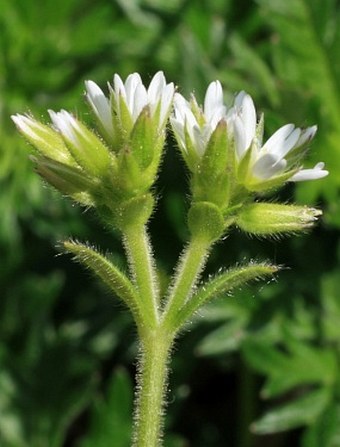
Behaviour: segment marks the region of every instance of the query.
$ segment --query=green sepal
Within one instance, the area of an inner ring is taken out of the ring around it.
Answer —
[[[148,186],[145,186],[143,180],[144,176],[136,160],[132,154],[130,147],[124,147],[121,151],[118,157],[118,164],[117,171],[111,178],[112,183],[117,191],[123,198],[127,198],[136,195],[138,195],[148,189]]]
[[[191,180],[191,187],[192,197],[195,202],[209,202],[214,204],[220,208],[223,209],[228,206],[230,195],[230,180],[228,171],[226,170],[217,176],[213,179],[205,175],[201,175],[203,168],[199,164],[197,172],[193,173]]]
[[[110,153],[108,149],[97,136],[82,123],[77,120],[78,129],[72,128],[75,136],[75,141],[65,137],[64,138],[66,144],[74,158],[81,167],[92,176],[102,177],[103,175],[107,175],[108,170],[114,161],[114,156]]]
[[[212,242],[219,238],[223,233],[225,227],[223,215],[220,210],[215,204],[208,202],[194,202],[188,213],[188,224],[192,237],[201,239],[207,242]]]
[[[252,263],[248,265],[231,269],[214,277],[214,278],[200,286],[196,293],[190,298],[179,312],[176,318],[177,328],[179,329],[190,320],[199,309],[213,299],[225,295],[233,289],[242,286],[250,281],[262,279],[267,276],[271,276],[277,272],[281,268],[278,266],[266,263]]]
[[[228,157],[228,151],[227,124],[225,120],[221,120],[216,127],[210,138],[205,151],[202,157],[201,170],[200,176],[204,176],[209,177],[210,181],[213,181],[215,177],[218,177],[221,173],[225,171],[227,165]]]
[[[133,119],[130,112],[125,99],[121,93],[118,93],[116,100],[111,101],[113,105],[114,103],[117,110],[114,110],[113,115],[117,114],[118,125],[122,134],[123,141],[128,141],[131,132],[133,127]]]
[[[319,210],[305,206],[268,203],[252,203],[248,205],[244,205],[237,214],[235,219],[235,223],[239,228],[248,233],[263,236],[278,235],[291,232],[294,233],[305,230],[313,226],[322,212]]]
[[[31,129],[32,133],[24,132],[19,126],[18,129],[31,144],[35,147],[39,154],[43,156],[71,166],[76,164],[68,149],[59,133],[50,127],[32,119],[31,118],[31,123],[28,127]],[[31,135],[36,134],[36,138]]]
[[[199,163],[201,159],[193,143],[187,128],[186,123],[184,127],[185,143],[185,148],[182,148],[181,144],[180,147],[183,157],[189,168],[191,172],[195,172]]]
[[[147,105],[142,111],[136,121],[132,130],[130,140],[130,146],[132,153],[138,164],[141,169],[142,170],[148,167],[152,161],[154,157],[154,142],[156,138],[157,128],[154,124],[150,114],[150,109]]]
[[[204,114],[202,109],[198,104],[194,95],[195,94],[191,94],[190,101],[190,107],[192,112],[196,119],[199,126],[202,127],[203,127],[205,123],[205,119]]]
[[[109,287],[111,291],[123,301],[136,317],[136,322],[141,321],[138,297],[133,285],[126,275],[113,265],[112,262],[97,251],[84,244],[79,243],[72,241],[63,241],[62,246],[64,251],[73,255],[73,259],[83,265],[90,270],[97,276]]]
[[[154,197],[149,193],[144,195],[136,197],[120,203],[114,210],[113,219],[115,226],[119,229],[124,232],[127,227],[134,226],[141,226],[146,224],[150,217],[152,213],[154,206]]]
[[[80,203],[81,203],[87,206],[94,206],[93,200],[91,198],[91,191],[99,187],[97,179],[89,178],[80,168],[72,167],[51,159],[44,157],[31,157],[33,162],[36,164],[36,172],[50,184],[64,194],[70,196]]]
[[[242,184],[246,184],[249,170],[249,166],[252,158],[253,148],[253,146],[251,146],[241,160],[240,160],[237,171],[237,176],[238,182]]]
[[[271,178],[267,180],[253,179],[245,184],[247,189],[252,192],[259,192],[259,193],[271,191],[274,189],[281,187],[296,173],[299,171],[299,168],[294,168],[280,175]]]

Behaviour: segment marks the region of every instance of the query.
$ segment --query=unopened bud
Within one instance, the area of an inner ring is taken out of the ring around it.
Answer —
[[[235,222],[238,227],[247,233],[264,236],[282,234],[291,232],[294,233],[302,231],[312,227],[316,222],[318,217],[322,215],[321,211],[317,209],[305,206],[263,203],[252,203],[241,208],[241,210],[237,215]]]

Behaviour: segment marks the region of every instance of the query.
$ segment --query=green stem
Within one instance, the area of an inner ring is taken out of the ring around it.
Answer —
[[[171,289],[170,295],[168,299],[166,307],[163,314],[164,321],[168,328],[174,328],[174,320],[182,307],[190,297],[196,284],[200,274],[206,262],[211,243],[199,238],[193,238],[185,250],[182,256],[175,274],[175,281]]]
[[[124,243],[128,257],[132,275],[138,290],[141,302],[140,305],[141,311],[143,312],[144,322],[150,329],[156,326],[159,318],[158,309],[159,296],[158,284],[153,257],[149,240],[145,225],[132,225],[124,228]]]
[[[137,399],[135,415],[135,427],[133,439],[133,447],[159,447],[161,442],[162,423],[164,415],[164,398],[166,391],[166,385],[168,374],[168,370],[167,366],[169,359],[171,344],[171,338],[164,334],[161,327],[144,337],[141,343],[141,355],[139,363],[139,368],[137,388]]]

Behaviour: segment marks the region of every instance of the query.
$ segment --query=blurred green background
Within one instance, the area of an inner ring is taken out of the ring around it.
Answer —
[[[340,447],[340,256],[339,243],[340,209],[340,4],[335,0],[2,0],[0,12],[0,254],[0,447],[129,447],[136,350],[135,331],[128,313],[108,295],[106,290],[66,256],[58,256],[57,241],[71,236],[110,250],[118,263],[126,264],[118,237],[100,227],[93,212],[80,209],[43,184],[33,171],[28,155],[30,148],[16,132],[9,115],[30,112],[47,121],[46,109],[66,108],[88,120],[89,111],[83,99],[83,80],[92,79],[104,88],[115,72],[124,77],[136,70],[146,82],[160,69],[186,94],[193,91],[201,101],[207,84],[218,78],[224,85],[227,103],[239,89],[251,93],[259,110],[265,112],[267,136],[281,125],[291,121],[302,127],[318,123],[319,130],[305,165],[309,166],[322,159],[331,173],[327,179],[288,187],[272,198],[319,206],[325,211],[320,225],[309,235],[268,241],[248,238],[236,232],[216,246],[206,273],[245,259],[270,259],[286,267],[271,284],[255,284],[209,306],[181,339],[175,350],[169,386],[166,447],[248,447],[269,446]],[[157,187],[160,195],[158,209],[150,225],[160,270],[169,275],[186,238],[187,174],[170,137]]]

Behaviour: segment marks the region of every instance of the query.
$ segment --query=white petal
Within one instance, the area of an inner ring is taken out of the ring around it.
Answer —
[[[278,146],[280,146],[280,147],[284,144],[284,140],[291,134],[295,127],[293,124],[288,124],[278,129],[267,141],[262,148],[261,151],[268,153],[275,153]]]
[[[174,132],[179,144],[181,145],[181,147],[185,148],[185,136],[184,127],[182,121],[177,120],[175,117],[170,117],[170,121],[173,131]]]
[[[131,109],[133,116],[134,120],[136,120],[145,106],[146,106],[148,102],[147,99],[147,92],[143,84],[141,83],[140,83],[136,85],[136,89],[135,89],[133,106],[132,111]]]
[[[215,110],[223,105],[223,92],[222,87],[219,81],[215,81],[210,83],[207,89],[204,102],[204,113],[207,121],[210,121],[215,112]]]
[[[166,85],[166,81],[164,75],[162,71],[160,71],[155,74],[150,83],[148,90],[148,102],[152,104],[158,102],[160,98],[162,92]]]
[[[323,162],[319,162],[311,169],[303,169],[298,172],[291,177],[290,180],[291,181],[297,182],[302,181],[319,179],[327,176],[329,173],[328,171],[323,169],[325,165],[324,164]]]
[[[296,148],[301,146],[309,142],[314,136],[317,130],[317,126],[315,124],[314,126],[306,128],[306,129],[302,131],[300,137],[295,146]]]
[[[75,132],[75,130],[80,130],[78,124],[72,115],[66,111],[62,110],[57,113],[49,109],[48,112],[54,125],[62,134],[66,138],[76,145],[79,145],[79,141]]]
[[[201,156],[204,154],[206,147],[206,143],[203,137],[203,135],[201,129],[197,126],[193,126],[191,129],[192,139],[194,144],[194,148],[195,148],[198,155]]]
[[[192,114],[190,107],[190,105],[186,99],[180,94],[176,92],[174,95],[174,112],[177,119],[182,119],[184,125],[187,113],[189,112]]]
[[[128,76],[125,82],[125,85],[126,99],[128,107],[132,115],[134,115],[134,109],[133,109],[135,102],[135,94],[137,87],[137,86],[142,85],[142,81],[139,74],[137,73],[133,73]]]
[[[43,139],[37,135],[34,131],[34,127],[38,128],[39,124],[34,120],[27,116],[18,114],[16,115],[12,115],[11,117],[13,121],[20,130],[29,137],[33,139],[39,140]]]
[[[223,104],[222,106],[216,107],[216,108],[213,114],[210,118],[209,122],[213,129],[215,129],[218,123],[223,119],[225,119],[226,115],[226,108]]]
[[[86,90],[87,90],[86,96],[94,112],[97,116],[106,131],[109,135],[113,135],[113,128],[111,112],[110,103],[108,99],[104,94],[97,84],[92,81],[85,81]]]
[[[126,96],[125,87],[122,80],[118,74],[116,74],[115,73],[113,82],[114,86],[114,91],[116,95],[116,100],[118,100],[117,96],[122,95],[126,100]]]
[[[246,148],[249,148],[253,139],[255,135],[256,129],[256,112],[254,104],[252,99],[249,94],[245,94],[242,101],[242,105],[241,118],[244,124],[245,130],[246,144]]]
[[[258,159],[253,166],[252,170],[252,174],[256,177],[262,179],[268,179],[274,176],[286,168],[287,163],[285,159],[281,159],[276,155],[267,153]]]
[[[247,148],[246,143],[246,135],[245,131],[244,124],[240,117],[236,115],[233,120],[229,120],[229,123],[231,123],[233,127],[233,134],[236,148],[236,152],[238,156],[239,160],[243,157],[245,153]]]
[[[170,109],[174,95],[175,88],[173,83],[169,83],[171,84],[166,85],[162,93],[161,100],[160,121],[160,126],[163,126],[165,120],[170,112]]]
[[[301,131],[301,129],[297,128],[296,127],[287,137],[287,138],[281,141],[281,145],[279,141],[277,145],[273,150],[274,151],[271,152],[276,154],[282,159],[290,150],[294,148],[300,137]]]

